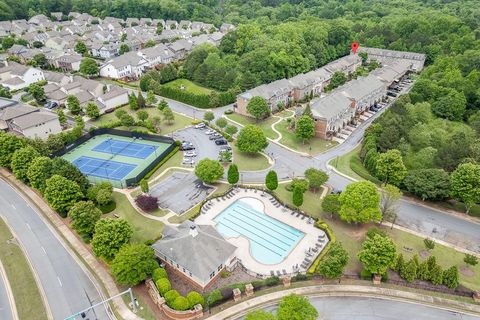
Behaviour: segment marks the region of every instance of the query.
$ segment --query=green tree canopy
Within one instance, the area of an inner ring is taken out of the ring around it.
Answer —
[[[330,213],[333,217],[333,214],[338,214],[341,206],[339,199],[340,195],[336,194],[327,194],[329,195],[325,196],[322,202],[322,210],[325,212]]]
[[[93,76],[98,74],[99,72],[99,68],[97,63],[94,59],[86,57],[81,60],[79,69],[80,73],[81,73],[87,76]]]
[[[268,190],[273,191],[277,189],[278,187],[278,180],[277,173],[273,170],[272,170],[268,172],[265,179],[265,184]]]
[[[339,213],[341,219],[347,222],[356,222],[365,223],[373,221],[377,222],[381,220],[382,217],[380,209],[380,195],[374,184],[368,181],[361,182],[356,182],[347,186],[344,192],[340,195],[339,200],[341,205]]]
[[[164,108],[162,112],[163,112],[164,120],[169,124],[173,123],[175,119],[175,116],[173,112],[170,107],[169,108],[168,106]]]
[[[0,166],[2,167],[11,168],[11,159],[15,151],[22,148],[26,145],[25,141],[11,134],[5,133],[2,131],[0,134]]]
[[[34,159],[40,157],[40,155],[34,148],[30,146],[25,147],[17,150],[13,153],[11,161],[11,165],[12,171],[16,178],[24,182],[28,182],[28,170]]]
[[[71,113],[75,115],[80,113],[81,109],[79,100],[76,96],[72,95],[69,95],[66,102],[67,106]]]
[[[318,169],[312,168],[308,168],[304,173],[305,177],[309,182],[309,187],[314,190],[317,191],[322,187],[322,185],[326,183],[328,179],[328,174],[323,171]]]
[[[38,190],[43,193],[46,186],[46,180],[52,176],[53,172],[53,166],[52,161],[49,157],[41,156],[43,157],[38,157],[32,160],[28,168],[27,173],[27,177],[29,182],[32,187]]]
[[[257,126],[251,125],[247,125],[241,129],[239,134],[237,138],[237,142],[236,144],[240,151],[248,153],[257,153],[263,150],[268,146],[268,142],[266,137],[261,128]]]
[[[101,218],[102,212],[95,206],[93,202],[89,201],[79,201],[72,206],[69,211],[68,215],[72,220],[72,228],[77,231],[78,234],[85,237],[90,238],[93,234],[96,222]]]
[[[296,122],[295,127],[295,133],[297,138],[302,140],[304,144],[306,139],[307,140],[308,140],[315,136],[315,124],[314,119],[307,115],[304,115],[299,118]]]
[[[294,187],[293,189],[292,198],[292,202],[297,208],[301,206],[303,203],[303,194],[302,189],[298,187]]]
[[[239,173],[238,168],[236,164],[231,164],[229,167],[227,174],[227,179],[229,183],[229,184],[233,185],[239,182]]]
[[[409,171],[403,182],[407,191],[419,197],[423,200],[442,200],[448,198],[450,195],[450,179],[449,174],[442,169],[419,169]]]
[[[399,150],[393,149],[380,154],[377,161],[376,166],[376,170],[377,176],[381,179],[386,183],[389,183],[394,185],[398,185],[402,182],[405,177],[407,173],[407,169],[403,163],[402,156]]]
[[[451,192],[453,197],[461,201],[465,204],[468,213],[473,205],[480,203],[480,165],[475,164],[471,163],[465,163],[459,165],[457,169],[452,173],[451,178]]]
[[[251,98],[247,105],[246,109],[248,113],[258,120],[263,119],[269,116],[270,114],[270,108],[267,102],[264,98],[259,96],[254,96],[256,97]]]
[[[213,119],[214,120],[215,117],[213,113],[214,112],[208,111],[204,113],[203,119],[210,123]]]
[[[89,118],[93,119],[97,119],[100,115],[100,112],[98,106],[93,102],[88,102],[86,108],[86,114]]]
[[[82,55],[85,55],[88,51],[88,49],[84,42],[80,41],[77,41],[77,42],[74,49],[76,52]]]
[[[44,196],[47,201],[52,208],[59,213],[62,217],[66,217],[68,210],[76,203],[83,198],[83,195],[80,188],[77,183],[59,175],[55,174],[50,178],[46,182],[46,187],[44,192]]]
[[[277,320],[313,320],[317,319],[318,315],[318,311],[314,308],[306,297],[293,294],[283,297],[279,304],[277,312]]]
[[[122,285],[135,286],[152,274],[153,270],[159,266],[155,259],[153,248],[150,247],[144,244],[127,244],[120,248],[111,264],[111,271],[117,282]]]
[[[347,251],[343,247],[340,242],[335,242],[331,247],[326,257],[322,259],[318,267],[317,271],[322,275],[328,278],[332,279],[341,277],[347,264],[349,260],[349,256]]]
[[[372,237],[367,237],[362,245],[362,249],[357,255],[358,259],[363,263],[365,269],[374,274],[381,275],[385,273],[388,268],[392,265],[396,258],[396,247],[394,243],[390,238],[376,234]]]
[[[92,245],[93,252],[98,256],[110,261],[114,258],[120,248],[129,242],[133,232],[131,227],[126,220],[120,219],[105,218],[98,221],[95,225],[95,229]]]
[[[208,159],[203,159],[198,162],[195,168],[195,173],[197,177],[201,180],[206,183],[212,183],[216,181],[222,177],[224,173],[224,170],[222,166],[219,161]]]
[[[45,100],[45,92],[43,87],[36,83],[35,83],[28,85],[28,93],[30,93],[34,99],[38,102]]]

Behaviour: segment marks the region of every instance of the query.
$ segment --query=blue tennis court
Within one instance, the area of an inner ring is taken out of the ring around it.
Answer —
[[[157,146],[142,143],[138,143],[131,141],[126,141],[110,138],[100,143],[91,150],[95,151],[115,155],[119,155],[136,158],[144,159],[148,158],[151,154],[157,150]]]
[[[106,160],[84,156],[81,156],[72,162],[80,171],[86,175],[94,176],[114,180],[121,180],[137,167],[137,165],[129,164],[110,160]]]

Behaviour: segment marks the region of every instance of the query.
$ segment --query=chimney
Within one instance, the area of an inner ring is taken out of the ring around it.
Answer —
[[[189,233],[193,238],[196,237],[198,235],[198,231],[196,225],[192,225],[191,224]]]

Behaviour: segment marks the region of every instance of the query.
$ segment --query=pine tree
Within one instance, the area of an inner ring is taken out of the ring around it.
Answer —
[[[411,259],[403,266],[400,272],[400,276],[408,282],[410,283],[414,281],[416,277],[417,273],[417,266],[414,260],[412,259]]]
[[[417,272],[417,278],[424,281],[428,281],[430,277],[427,261],[422,261],[418,267]]]
[[[429,271],[430,275],[430,280],[434,285],[438,285],[442,284],[443,278],[443,271],[441,267],[439,265],[435,264],[435,266]]]
[[[146,103],[144,98],[141,92],[139,92],[137,98],[137,104],[138,108],[144,108],[146,107]]]
[[[459,284],[459,275],[457,266],[453,266],[443,272],[443,279],[442,281],[444,285],[451,289],[455,289]]]
[[[227,175],[227,179],[229,183],[229,184],[233,185],[237,183],[239,179],[239,174],[237,165],[233,164],[232,163],[229,167]]]
[[[129,94],[129,106],[131,110],[137,110],[139,109],[137,101],[137,99],[134,94],[133,92],[130,96]]]
[[[396,262],[393,268],[393,270],[397,272],[398,274],[401,271],[405,263],[404,261],[403,254],[400,253],[397,257]]]

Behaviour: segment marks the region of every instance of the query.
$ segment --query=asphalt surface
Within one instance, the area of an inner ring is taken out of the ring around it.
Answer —
[[[12,312],[9,299],[8,298],[4,281],[3,282],[3,277],[0,276],[0,319],[5,320],[13,320]]]
[[[309,300],[318,311],[319,315],[318,319],[325,320],[399,320],[410,319],[433,320],[455,320],[459,319],[466,320],[478,320],[480,318],[473,316],[427,306],[412,303],[372,298],[352,297],[314,297]],[[275,312],[278,306],[274,305],[263,309],[270,312]]]
[[[27,201],[23,198],[4,181],[0,179],[0,215],[3,215],[19,241],[23,244],[39,278],[49,304],[54,319],[63,319],[75,313],[101,301],[100,295],[94,284],[76,261],[65,248],[61,241],[56,237],[53,231]],[[87,315],[92,319],[110,319],[101,306],[95,309],[96,317],[91,310]]]

